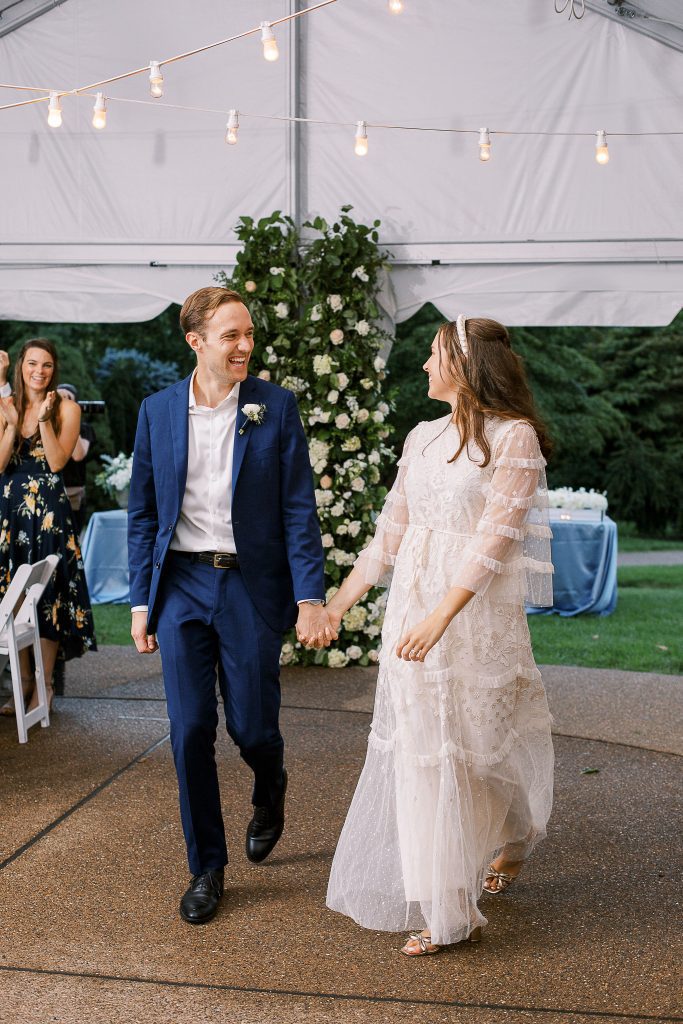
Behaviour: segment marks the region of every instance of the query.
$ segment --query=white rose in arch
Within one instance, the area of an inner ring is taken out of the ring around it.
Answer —
[[[322,536],[322,544],[324,548],[329,548],[333,547],[334,543],[334,539],[331,534],[327,533]]]
[[[256,282],[252,280],[246,281],[244,286],[246,291],[249,293],[253,293],[257,290],[257,286]]]
[[[360,521],[354,521],[350,522],[348,526],[348,534],[355,538],[359,534],[362,525]]]
[[[357,477],[352,481],[351,486],[352,490],[358,492],[362,492],[365,488],[365,480],[361,477]]]
[[[367,378],[365,378],[360,381],[362,387],[366,390],[370,390],[374,387],[373,381]]]
[[[353,645],[347,648],[346,653],[347,657],[351,660],[357,660],[361,658],[363,653],[361,648],[357,645]]]
[[[344,338],[344,333],[341,329],[337,328],[330,332],[329,338],[331,342],[335,345],[340,345]]]
[[[368,457],[368,462],[373,465],[378,465],[381,457],[379,452],[375,450],[376,451],[372,451]]]
[[[284,274],[285,270],[283,267],[270,267],[270,275],[276,276]]]
[[[371,663],[377,663],[379,660],[379,655],[378,651],[374,650],[370,650],[368,653],[368,658]]]
[[[322,489],[330,489],[333,483],[332,478],[328,475],[322,476],[319,482]]]
[[[335,648],[334,648],[329,651],[327,660],[329,668],[344,668],[348,663],[348,657],[341,651]]]
[[[258,372],[258,377],[263,380],[270,381],[271,379],[271,374],[269,370],[265,369]]]
[[[314,321],[319,321],[322,317],[322,310],[320,305],[316,303],[312,308],[310,312],[310,320],[316,322]]]
[[[361,266],[355,268],[352,272],[351,277],[356,278],[366,284],[369,280],[369,277],[365,269],[364,265],[359,265]]]
[[[338,386],[340,390],[344,390],[347,386],[349,382],[349,378],[344,372],[337,374],[337,378]]]
[[[327,402],[330,404],[336,404],[338,400],[339,396],[339,392],[334,389],[329,391],[327,398]]]
[[[361,337],[367,336],[370,332],[370,324],[365,320],[360,320],[354,325],[357,332]]]
[[[334,312],[340,311],[343,307],[343,300],[340,294],[332,294],[327,296],[327,303]]]
[[[386,366],[385,360],[378,356],[374,361],[374,368],[377,373],[381,372]]]
[[[351,421],[349,416],[345,413],[340,413],[335,419],[335,424],[338,429],[345,429],[350,425]]]
[[[280,319],[284,319],[288,317],[289,313],[289,307],[287,303],[283,302],[278,302],[274,308],[276,317]]]
[[[380,402],[378,406],[379,411],[380,411],[386,416],[389,412],[390,410],[388,404],[384,402]]]
[[[384,414],[378,410],[374,412],[372,417],[375,423],[380,423],[384,422]]]
[[[368,420],[370,415],[368,410],[364,408],[358,410],[356,417],[357,422],[362,423]]]

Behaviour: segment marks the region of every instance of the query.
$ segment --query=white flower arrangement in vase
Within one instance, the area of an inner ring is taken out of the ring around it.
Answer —
[[[95,477],[95,483],[116,498],[119,507],[123,508],[127,507],[132,469],[133,456],[120,452],[115,456],[102,455],[102,460],[106,465],[105,469]]]
[[[560,510],[560,518],[572,519],[589,519],[602,518],[606,512],[608,507],[606,492],[601,492],[594,489],[587,490],[583,487],[576,490],[570,487],[562,487],[548,490],[548,498],[549,508]]]

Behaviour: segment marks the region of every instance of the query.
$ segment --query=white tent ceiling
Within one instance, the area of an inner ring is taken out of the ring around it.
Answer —
[[[408,0],[400,17],[388,14],[386,0],[340,0],[278,29],[281,57],[277,64],[263,61],[257,35],[166,66],[164,99],[150,101],[146,74],[108,86],[108,127],[101,133],[90,127],[93,97],[63,97],[63,127],[48,128],[45,104],[0,111],[3,160],[0,166],[0,317],[50,321],[147,320],[231,264],[237,250],[233,228],[240,215],[263,216],[278,208],[301,220],[319,213],[332,219],[341,204],[351,203],[359,220],[382,219],[381,238],[394,262],[383,304],[400,321],[431,300],[446,316],[488,314],[511,324],[667,324],[683,305],[683,136],[683,126],[683,60],[674,40],[651,39],[605,0],[590,0],[582,21],[555,14],[552,0]],[[237,33],[297,10],[296,0],[65,0],[21,0],[0,19],[0,34],[11,13],[39,15],[0,36],[2,81],[68,90]],[[476,135],[369,129],[369,156],[354,156],[352,123],[360,118],[373,123],[492,131],[492,159],[479,162]],[[239,145],[224,145],[225,110],[240,109]],[[594,162],[594,131],[607,129],[611,160],[605,167]],[[298,125],[249,115],[300,116],[344,125]],[[0,102],[14,102],[28,95],[1,89]],[[567,132],[562,136],[500,134],[507,132]],[[205,113],[175,109],[173,104],[205,108]],[[646,0],[649,11],[672,0]]]

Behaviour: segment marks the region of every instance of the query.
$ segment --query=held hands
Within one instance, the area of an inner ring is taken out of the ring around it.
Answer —
[[[452,618],[436,610],[405,633],[396,647],[396,655],[406,661],[417,661],[424,662],[425,658],[428,653],[442,637]]]
[[[319,649],[323,647],[329,647],[332,641],[338,639],[337,629],[332,625],[326,608],[322,605],[313,605],[302,603],[299,607],[299,615],[296,626],[296,636],[306,649]]]
[[[132,612],[131,635],[135,643],[137,651],[142,654],[147,654],[154,653],[158,648],[156,636],[147,632],[147,612],[143,611]]]

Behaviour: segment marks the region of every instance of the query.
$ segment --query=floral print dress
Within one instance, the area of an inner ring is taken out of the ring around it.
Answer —
[[[59,554],[60,561],[39,605],[39,628],[41,637],[59,642],[66,660],[80,656],[88,650],[96,649],[92,614],[80,549],[75,535],[70,506],[61,474],[51,472],[39,435],[24,438],[0,477],[0,599],[4,594],[19,565],[36,563],[51,554]]]

